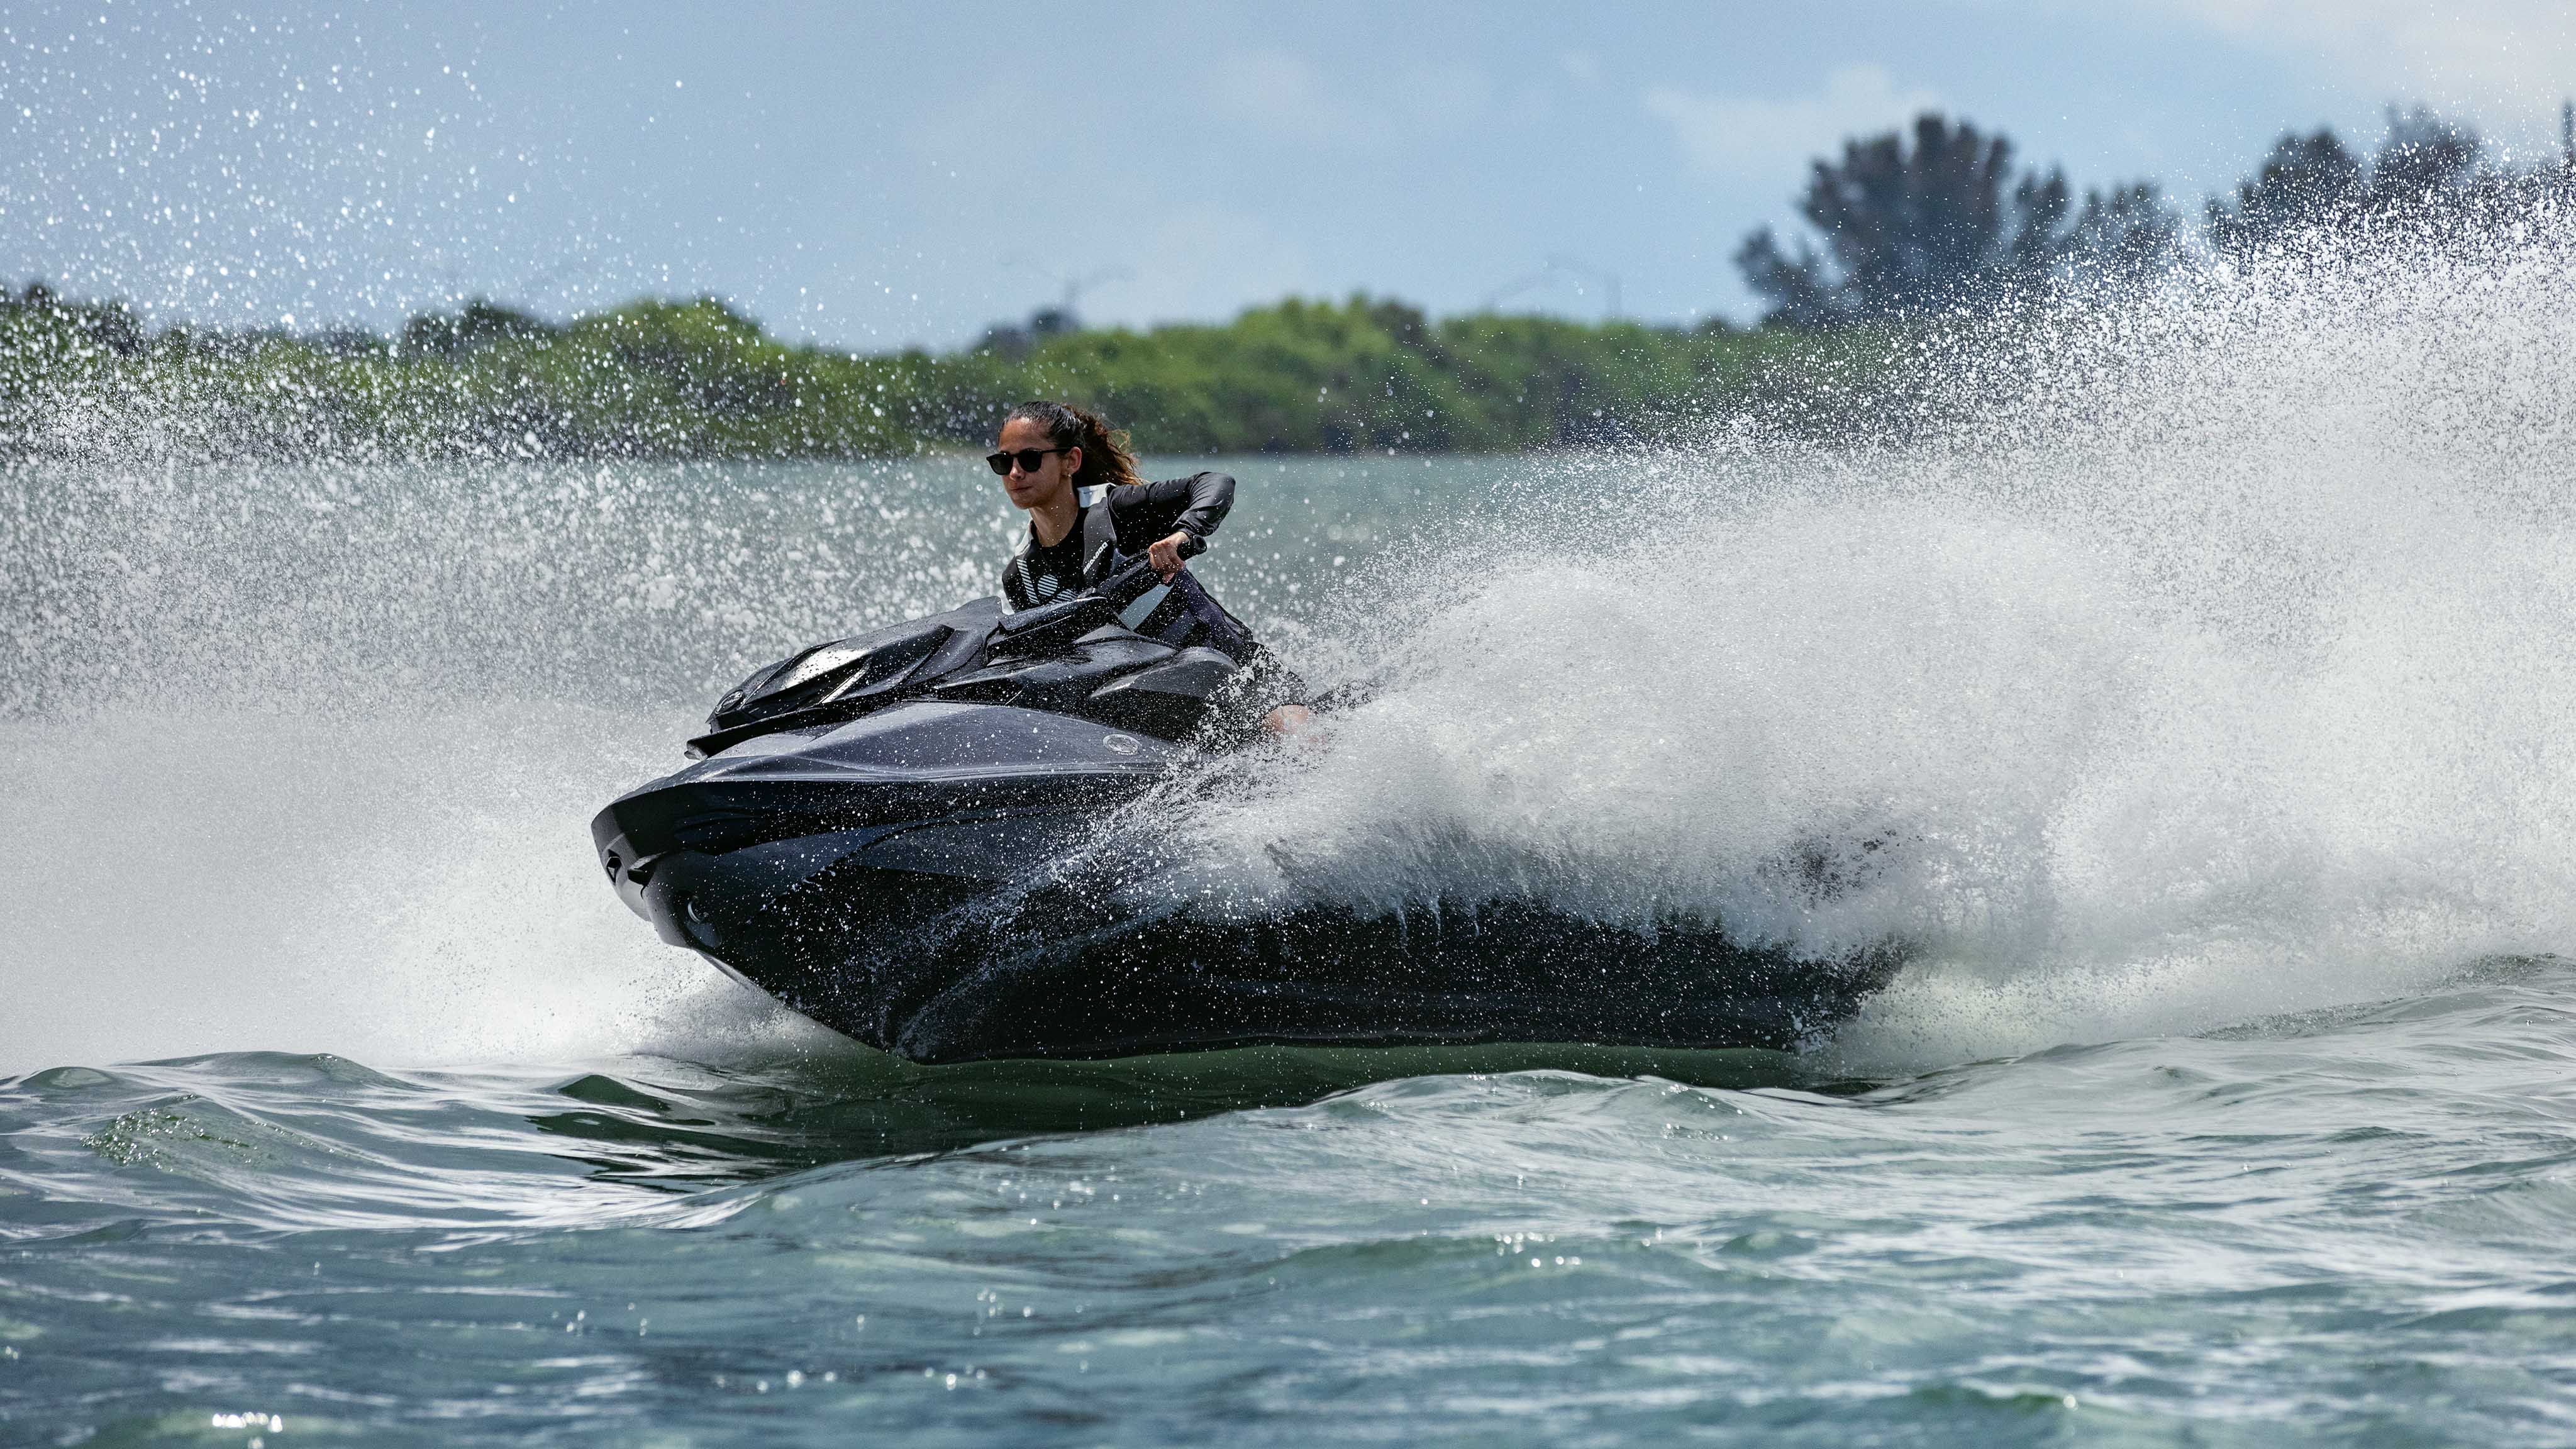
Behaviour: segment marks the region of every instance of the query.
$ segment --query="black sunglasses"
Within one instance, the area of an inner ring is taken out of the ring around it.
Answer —
[[[1014,451],[996,451],[986,456],[985,460],[994,474],[1007,477],[1015,463],[1021,472],[1034,474],[1048,455],[1068,452],[1069,447],[1051,448],[1027,448]]]

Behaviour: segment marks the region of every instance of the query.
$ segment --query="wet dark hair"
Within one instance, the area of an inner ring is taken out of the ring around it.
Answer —
[[[1033,399],[1015,406],[1003,419],[1002,425],[1021,420],[1033,422],[1045,430],[1051,444],[1059,448],[1080,447],[1083,460],[1073,480],[1075,488],[1088,488],[1111,484],[1137,484],[1140,480],[1124,431],[1113,430],[1103,418],[1067,404]]]

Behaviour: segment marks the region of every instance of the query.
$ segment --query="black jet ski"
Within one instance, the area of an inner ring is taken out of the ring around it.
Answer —
[[[1432,905],[1392,913],[1318,906],[1249,921],[1205,916],[1180,903],[1137,909],[1134,872],[1151,869],[1151,849],[1099,849],[1129,803],[1178,786],[1229,736],[1223,725],[1247,680],[1227,654],[1155,639],[1162,588],[1140,560],[1077,597],[1009,615],[996,599],[810,648],[759,671],[723,697],[688,750],[699,762],[617,798],[592,823],[600,863],[622,898],[660,933],[826,1027],[921,1063],[1016,1057],[1096,1058],[1255,1044],[1374,1046],[1493,1042],[1626,1044],[1682,1048],[1793,1047],[1846,1018],[1894,967],[1881,958],[1819,963],[1736,946],[1705,925],[1635,933],[1524,904]]]

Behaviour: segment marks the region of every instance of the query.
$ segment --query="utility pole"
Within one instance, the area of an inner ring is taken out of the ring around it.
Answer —
[[[1604,321],[1616,320],[1621,314],[1621,280],[1617,273],[1601,268],[1569,254],[1560,253],[1550,257],[1548,264],[1550,268],[1589,277],[1603,284],[1605,301]]]
[[[1605,302],[1602,321],[1615,320],[1621,313],[1621,282],[1618,274],[1595,266],[1569,254],[1560,253],[1549,256],[1540,270],[1512,279],[1483,299],[1482,310],[1492,312],[1508,299],[1567,275],[1601,283]]]
[[[1001,258],[1001,264],[1007,267],[1015,266],[1031,271],[1059,286],[1062,295],[1057,310],[1065,330],[1071,330],[1077,316],[1078,303],[1083,294],[1108,282],[1130,278],[1133,274],[1129,268],[1117,265],[1101,268],[1089,273],[1059,273],[1040,264],[1025,254],[1016,253]]]

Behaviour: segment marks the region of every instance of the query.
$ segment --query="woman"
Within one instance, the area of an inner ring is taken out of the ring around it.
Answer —
[[[1030,514],[1030,528],[1002,572],[1003,595],[1015,611],[1076,593],[1106,577],[1112,558],[1142,552],[1168,589],[1135,626],[1137,631],[1177,646],[1199,644],[1218,649],[1237,662],[1240,682],[1231,712],[1242,718],[1259,709],[1262,729],[1274,734],[1294,733],[1309,721],[1302,684],[1211,597],[1185,567],[1230,510],[1235,480],[1215,471],[1151,484],[1138,480],[1133,456],[1100,418],[1064,404],[1031,400],[1007,414],[987,463],[1003,479],[1011,503]]]

